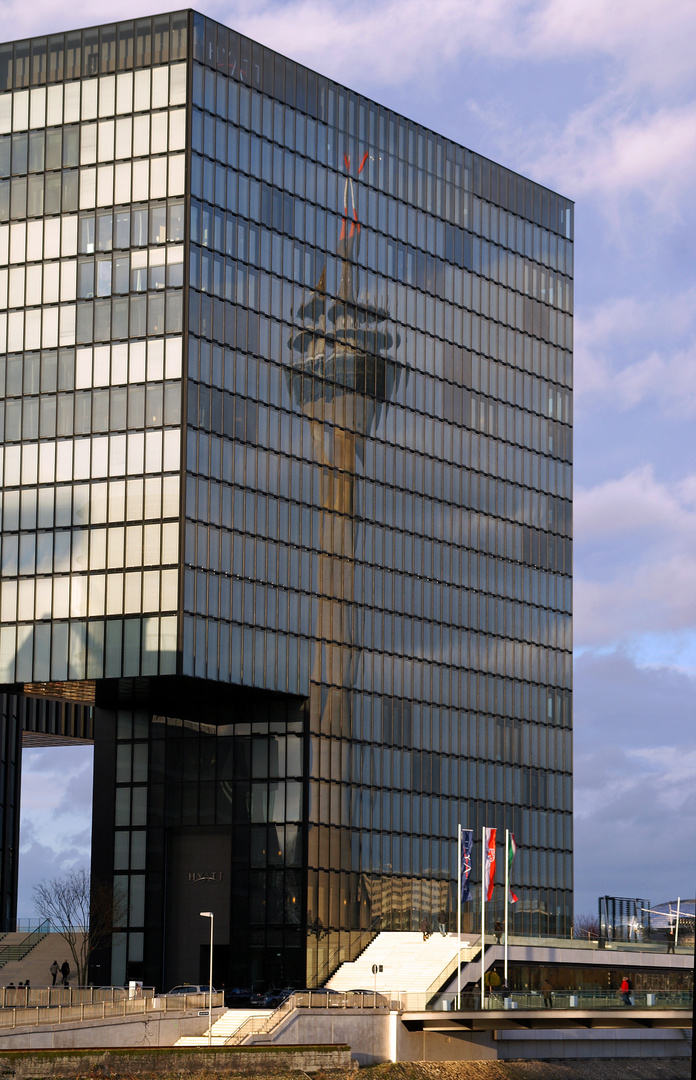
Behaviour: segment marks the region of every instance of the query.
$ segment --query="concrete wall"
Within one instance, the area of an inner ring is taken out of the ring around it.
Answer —
[[[298,1009],[291,1013],[287,1023],[272,1041],[274,1045],[344,1043],[350,1046],[353,1059],[363,1066],[392,1060],[390,1049],[390,1016],[394,1018],[392,1022],[402,1026],[397,1016],[386,1011],[331,1009],[320,1010]]]
[[[289,1070],[312,1072],[326,1069],[351,1068],[350,1050],[347,1046],[327,1047],[308,1046],[286,1051],[273,1048],[243,1048],[231,1050],[212,1048],[170,1048],[166,1050],[139,1050],[131,1049],[95,1051],[60,1051],[0,1053],[0,1074],[13,1076],[15,1080],[26,1080],[43,1077],[97,1075],[131,1076],[146,1073],[166,1073],[172,1075],[248,1073],[269,1073]]]
[[[631,1029],[573,1030],[566,1029],[557,1031],[497,1031],[496,1043],[499,1058],[506,1060],[524,1058],[554,1059],[601,1058],[667,1058],[690,1057],[691,1047],[680,1029],[642,1030]]]
[[[181,1035],[201,1035],[208,1028],[208,1015],[175,1013],[171,1014],[161,1014],[151,1012],[143,1015],[120,1017],[103,1020],[86,1020],[36,1027],[27,1025],[10,1030],[0,1028],[0,1051],[13,1050],[42,1050],[79,1048],[172,1047]]]
[[[481,1061],[496,1060],[498,1056],[498,1048],[491,1032],[451,1032],[447,1033],[430,1031],[410,1032],[400,1023],[397,1044],[398,1061]]]
[[[271,1042],[276,1046],[305,1043],[345,1042],[350,1045],[353,1058],[361,1067],[389,1061],[463,1061],[508,1059],[568,1059],[602,1057],[671,1057],[688,1056],[690,1048],[680,1029],[645,1030],[625,1029],[534,1031],[456,1032],[408,1031],[397,1013],[337,1009],[311,1010],[297,1009]]]

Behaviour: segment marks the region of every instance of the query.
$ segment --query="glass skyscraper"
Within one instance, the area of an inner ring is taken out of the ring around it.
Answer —
[[[195,13],[185,11],[0,46],[0,409],[2,508],[0,603],[2,918],[8,927],[15,913],[21,741],[93,739],[95,747],[92,872],[127,901],[110,950],[94,960],[95,982],[140,978],[160,987],[207,972],[207,909],[215,913],[215,982],[318,985],[381,930],[413,929],[445,912],[455,928],[458,827],[513,829],[517,840],[515,929],[534,934],[567,933],[572,916],[571,735],[571,459],[573,210],[570,201]]]

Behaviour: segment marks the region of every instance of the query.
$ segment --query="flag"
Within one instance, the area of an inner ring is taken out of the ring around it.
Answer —
[[[473,841],[473,830],[469,829],[461,829],[461,836],[460,864],[461,868],[461,902],[463,903],[471,899],[471,895],[469,887],[469,877],[471,872],[472,864],[471,860]]]
[[[517,902],[519,898],[514,892],[510,884],[512,877],[512,869],[517,847],[513,834],[509,832],[509,846],[507,855],[508,869],[509,899],[511,903]]]
[[[484,880],[485,900],[490,901],[492,897],[495,883],[496,861],[496,854],[495,850],[497,829],[493,828],[484,828]]]

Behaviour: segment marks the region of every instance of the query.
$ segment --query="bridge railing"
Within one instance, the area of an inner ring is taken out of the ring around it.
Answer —
[[[608,939],[586,938],[533,936],[517,934],[511,931],[507,940],[510,946],[533,946],[538,948],[547,947],[557,949],[569,949],[589,951],[597,950],[651,953],[668,953],[668,942],[662,938],[635,940]],[[676,953],[688,953],[693,951],[693,936],[682,943],[680,934],[680,942],[676,947]],[[494,943],[496,936],[486,932],[486,946]]]
[[[654,990],[630,991],[631,1006],[627,1005],[619,991],[577,990],[553,991],[546,1001],[542,992],[511,992],[504,996],[495,991],[485,994],[483,1007],[487,1010],[530,1009],[572,1009],[589,1010],[619,1008],[692,1009],[693,1003],[693,992],[689,990]],[[406,1011],[461,1011],[479,1010],[481,1006],[480,991],[469,990],[460,995],[449,992],[435,995],[428,1000],[424,994],[406,992],[391,996],[399,999],[399,1007]]]

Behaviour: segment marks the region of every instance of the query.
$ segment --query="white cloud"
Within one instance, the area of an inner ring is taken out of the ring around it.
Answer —
[[[23,749],[20,833],[20,854],[18,900],[19,917],[34,917],[32,894],[33,886],[42,880],[60,876],[66,869],[90,863],[93,749],[91,745],[77,746]]]
[[[654,0],[631,0],[630,4],[612,0],[550,0],[547,4],[528,7],[529,45],[539,54],[547,57],[600,54],[611,57],[629,69],[634,80],[663,87],[693,76],[693,37],[696,32],[696,11],[690,0],[672,0],[666,5]]]
[[[576,538],[576,570],[574,586],[574,635],[577,648],[599,648],[635,640],[643,634],[683,631],[693,626],[696,600],[696,478],[692,475],[672,485],[658,481],[649,465],[588,489],[577,489],[574,502],[574,530]]]
[[[696,532],[696,474],[674,484],[664,484],[657,480],[650,466],[645,466],[617,479],[611,479],[588,489],[576,488],[574,503],[574,522],[576,534],[584,542],[595,538],[624,533],[635,534],[637,530],[644,530],[644,540],[651,535],[658,537],[661,549],[666,542],[681,549],[688,547]]]
[[[684,851],[693,851],[696,840],[696,742],[694,721],[695,679],[668,666],[645,667],[620,650],[604,654],[586,653],[574,662],[574,806],[576,911],[595,911],[599,894],[645,896],[659,902],[681,894],[692,896],[693,864],[684,860]]]
[[[658,808],[663,808],[678,813],[693,796],[696,785],[696,747],[661,746],[656,748],[644,749],[632,749],[627,751],[627,755],[637,769],[651,774],[659,789],[657,800]]]
[[[575,316],[575,393],[580,406],[595,409],[599,406],[625,411],[649,401],[671,420],[692,416],[696,410],[696,288],[649,298],[633,296],[615,297],[596,307],[588,317]]]
[[[693,744],[666,746],[653,750],[634,748],[628,743],[625,750],[612,744],[611,719],[607,718],[604,737],[597,742],[595,752],[575,755],[575,878],[577,910],[593,910],[598,894],[642,896],[657,902],[683,895],[691,896],[693,887],[693,860],[684,854],[693,852],[696,838],[696,749]]]
[[[613,91],[571,114],[561,131],[549,127],[542,139],[528,151],[525,168],[577,199],[586,196],[610,197],[613,214],[619,214],[622,206],[616,201],[630,193],[637,193],[657,211],[673,217],[682,211],[681,196],[693,181],[693,163],[696,156],[696,102],[656,108],[618,96]]]

